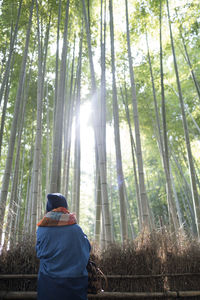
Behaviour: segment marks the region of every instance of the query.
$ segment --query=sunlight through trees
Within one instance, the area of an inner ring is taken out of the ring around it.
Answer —
[[[117,0],[64,0],[33,0],[23,1],[1,0],[0,5],[0,57],[1,61],[0,84],[0,160],[0,241],[4,249],[21,241],[27,235],[35,235],[37,222],[45,212],[46,194],[50,192],[62,192],[68,199],[70,209],[76,213],[79,222],[88,236],[104,247],[114,241],[124,242],[133,239],[142,231],[166,226],[169,231],[177,231],[181,228],[189,235],[199,237],[200,225],[200,146],[199,142],[200,126],[200,68],[199,64],[200,32],[200,1],[146,0]]]

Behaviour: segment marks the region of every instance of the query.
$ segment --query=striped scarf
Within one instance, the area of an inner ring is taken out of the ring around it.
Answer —
[[[59,208],[54,209],[51,211],[45,214],[45,215],[42,220],[38,222],[37,226],[44,227],[58,226],[62,226],[76,224],[77,222],[76,217],[74,213],[70,213],[66,208],[62,207],[57,207]]]

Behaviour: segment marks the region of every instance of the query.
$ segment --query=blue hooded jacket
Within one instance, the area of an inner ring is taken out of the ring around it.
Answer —
[[[88,275],[86,267],[89,259],[90,251],[91,247],[86,235],[83,232],[81,228],[78,224],[50,227],[38,227],[37,232],[37,241],[36,248],[37,256],[40,260],[40,267],[38,277],[38,300],[78,300],[80,299],[87,300],[87,289]]]

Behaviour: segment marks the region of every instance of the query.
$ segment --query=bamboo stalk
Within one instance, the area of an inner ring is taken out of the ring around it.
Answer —
[[[120,298],[127,299],[134,299],[134,297],[139,298],[160,298],[164,299],[166,297],[170,297],[175,298],[180,297],[178,298],[185,297],[191,297],[200,296],[200,291],[169,291],[165,292],[152,292],[154,293],[148,292],[105,292],[97,294],[90,294],[88,295],[88,299],[102,298],[103,299],[107,298],[112,299],[122,299]],[[0,298],[3,299],[37,299],[37,292],[13,292],[0,291]]]

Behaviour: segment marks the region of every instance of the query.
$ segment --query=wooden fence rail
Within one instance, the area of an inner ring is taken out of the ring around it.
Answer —
[[[109,279],[138,279],[153,278],[170,277],[174,277],[193,276],[200,276],[200,273],[180,273],[170,274],[166,274],[162,273],[164,274],[159,274],[141,275],[107,275],[105,276]],[[0,274],[0,279],[37,279],[38,275],[36,274]]]
[[[200,290],[186,291],[171,291],[165,290],[167,291],[157,292],[109,292],[105,291],[96,295],[88,294],[88,300],[93,299],[98,299],[96,300],[102,299],[106,300],[113,299],[137,299],[144,298],[148,299],[157,298],[163,299],[186,298],[197,297],[194,299],[200,299]],[[152,278],[180,277],[187,276],[200,276],[200,273],[178,273],[174,274],[165,274],[143,275],[107,275],[107,278],[112,280],[116,279],[120,279],[124,280],[125,279],[129,280]],[[9,299],[37,299],[37,291],[5,291],[4,289],[2,292],[0,287],[0,300]],[[14,279],[37,280],[37,274],[0,274],[0,280],[10,280]]]
[[[147,293],[141,292],[106,292],[100,293],[96,295],[90,294],[88,295],[88,299],[125,299],[144,298],[148,298],[146,299],[155,298],[159,298],[163,299],[168,298],[176,298],[195,297],[200,296],[200,291],[169,291],[165,292],[154,292],[150,293],[146,292]],[[4,300],[5,299],[37,299],[37,292],[24,292],[20,291],[16,292],[14,291],[10,292],[6,291],[0,291],[0,299]]]

